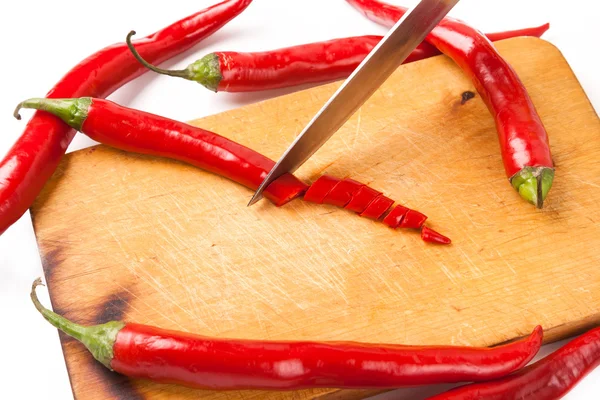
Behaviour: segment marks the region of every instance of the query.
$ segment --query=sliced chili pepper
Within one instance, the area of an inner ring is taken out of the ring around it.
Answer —
[[[361,187],[366,185],[351,179],[346,178],[338,183],[325,197],[323,200],[323,204],[330,204],[339,207],[345,207],[349,203],[353,196]]]
[[[451,240],[447,237],[426,226],[422,226],[421,235],[422,240],[429,243],[446,244],[451,244]]]
[[[354,194],[351,200],[345,207],[347,209],[355,212],[359,214],[365,211],[368,205],[377,197],[382,194],[382,193],[368,186],[363,186]]]
[[[74,323],[47,309],[39,301],[34,289],[42,283],[39,278],[32,286],[31,298],[36,308],[52,325],[84,344],[94,357],[108,368],[127,376],[200,388],[284,390],[324,387],[355,388],[394,388],[402,386],[489,380],[499,378],[525,366],[539,350],[542,340],[542,330],[537,326],[529,337],[509,344],[492,348],[449,346],[409,346],[393,344],[376,344],[352,342],[270,341],[230,339],[220,339],[169,330],[138,324],[113,321],[100,325],[86,327]]]
[[[447,17],[426,37],[426,40],[455,61],[471,79],[495,120],[506,174],[512,185],[525,200],[541,208],[553,182],[554,169],[547,132],[524,86],[513,69],[499,54],[491,42],[480,32],[461,21]],[[387,26],[392,26],[407,12],[406,8],[390,5],[378,0],[346,0],[370,19]]]
[[[183,70],[167,70],[155,67],[138,55],[134,46],[130,44],[130,49],[142,64],[155,72],[198,82],[212,91],[241,92],[248,92],[287,87],[304,84],[326,82],[348,77],[352,72],[378,43],[382,36],[365,36],[342,38],[262,52],[217,52],[209,54],[196,61]],[[549,24],[538,27],[488,34],[489,40],[499,40],[517,36],[540,36],[548,29]],[[423,42],[408,56],[404,63],[409,63],[441,54],[436,48],[428,43]]]
[[[501,379],[488,382],[467,385],[459,387],[431,398],[431,400],[504,400],[509,399],[532,400],[554,400],[562,398],[582,379],[600,364],[600,328],[595,328],[580,336],[548,356],[525,368]]]
[[[90,98],[62,99],[33,98],[20,103],[15,110],[15,117],[20,118],[19,112],[21,108],[30,108],[45,111],[54,114],[74,128],[99,142],[122,150],[176,159],[215,173],[239,183],[253,190],[257,188],[274,165],[274,161],[246,147],[215,133],[183,123],[134,109],[125,108],[107,100]],[[272,201],[275,205],[280,206],[306,193],[304,200],[320,203],[329,196],[329,204],[345,204],[345,208],[352,210],[363,209],[359,215],[378,220],[391,208],[393,201],[379,192],[351,179],[342,180],[326,175],[319,178],[310,188],[291,174],[285,174],[269,185],[265,191],[265,197]],[[420,228],[427,217],[416,210],[408,210],[399,227]]]
[[[57,167],[75,133],[70,127],[57,118],[47,113],[38,113],[30,120],[21,136],[0,162],[0,235],[20,218],[31,205]],[[105,97],[121,86],[145,72],[144,68],[132,57],[125,44],[116,44],[103,49],[84,60],[70,71],[48,92],[47,97],[53,98],[86,96]],[[188,49],[216,31],[241,12],[250,4],[252,0],[227,0],[181,20],[139,41],[137,47],[143,56],[154,62],[162,62]]]
[[[393,200],[383,195],[380,195],[371,202],[363,212],[359,214],[362,217],[368,218],[376,220],[380,219],[390,208],[394,202]]]
[[[383,223],[387,225],[391,228],[394,229],[398,227],[407,213],[408,213],[409,209],[401,205],[396,205],[392,211],[383,219]]]
[[[321,204],[327,195],[340,181],[340,179],[332,176],[324,175],[320,177],[309,187],[304,196],[304,200],[310,202]]]
[[[405,228],[420,229],[426,221],[427,216],[415,210],[410,209],[405,215],[398,227],[401,228]]]
[[[122,150],[165,157],[182,161],[223,176],[241,184],[255,191],[275,163],[268,158],[244,146],[211,132],[183,123],[140,111],[123,107],[107,100],[86,98],[74,99],[49,99],[39,98],[28,100],[20,104],[14,115],[18,117],[19,107],[32,108],[50,112],[58,116],[72,127],[99,142]],[[278,206],[282,205],[302,195],[308,189],[306,185],[289,173],[270,184],[265,191],[265,197]]]

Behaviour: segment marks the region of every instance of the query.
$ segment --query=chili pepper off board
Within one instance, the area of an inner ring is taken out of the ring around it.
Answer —
[[[403,66],[296,175],[310,182],[324,173],[356,179],[428,215],[433,228],[453,238],[452,247],[425,245],[416,233],[396,231],[342,209],[295,200],[279,209],[264,201],[248,209],[245,205],[252,193],[241,186],[182,163],[130,154],[100,146],[68,154],[31,210],[54,310],[77,322],[87,324],[121,319],[214,336],[274,339],[352,340],[414,344],[492,345],[529,333],[536,324],[544,325],[546,340],[557,340],[600,322],[600,208],[600,121],[560,52],[542,39],[518,38],[496,44],[523,80],[548,130],[557,168],[555,184],[543,210],[534,210],[506,185],[493,120],[478,96],[462,102],[464,91],[475,91],[469,79],[448,59],[441,56]],[[333,83],[198,120],[194,122],[276,159],[340,83]],[[78,343],[61,336],[74,393],[78,399],[141,398],[275,399],[289,398],[292,393],[236,392],[211,392],[130,380],[104,370]],[[360,398],[373,392],[328,390],[294,392],[293,398]]]

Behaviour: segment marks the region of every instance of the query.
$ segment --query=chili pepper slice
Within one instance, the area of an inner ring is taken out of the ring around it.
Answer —
[[[365,211],[368,205],[377,197],[382,194],[382,193],[368,186],[364,186],[356,192],[351,200],[345,207],[347,209],[355,212],[359,214]]]
[[[57,118],[47,113],[36,113],[30,121],[21,136],[0,162],[0,235],[21,217],[31,205],[57,167],[75,133],[72,129]],[[144,68],[132,57],[125,44],[116,44],[103,49],[84,60],[65,75],[46,95],[50,98],[75,97],[85,96],[105,97],[121,86],[145,72]],[[190,48],[200,41],[216,31],[241,12],[250,4],[252,0],[227,0],[181,20],[139,41],[137,47],[143,56],[154,62],[162,62]]]
[[[304,200],[310,202],[321,204],[327,195],[340,181],[340,179],[332,176],[324,175],[320,177],[309,187],[304,196]]]
[[[363,212],[359,214],[362,217],[368,218],[376,220],[380,219],[390,208],[394,202],[393,200],[383,195],[380,195],[372,201]]]
[[[541,208],[553,182],[554,169],[547,132],[524,86],[513,69],[498,53],[493,45],[482,33],[463,22],[446,16],[431,32],[425,39],[455,61],[471,79],[495,120],[506,174],[511,184],[525,200]],[[370,19],[387,26],[393,26],[407,11],[404,7],[393,6],[378,0],[346,0]]]
[[[255,191],[275,164],[268,158],[242,145],[209,131],[180,122],[161,117],[141,111],[122,107],[110,101],[90,98],[70,99],[50,99],[38,98],[28,100],[20,104],[15,112],[15,116],[19,117],[18,112],[21,107],[42,110],[55,114],[72,127],[99,142],[122,150],[176,159],[220,175],[239,183]],[[280,206],[302,195],[308,189],[306,185],[289,173],[272,183],[265,191],[265,197]]]
[[[488,382],[462,386],[433,397],[429,400],[504,400],[508,399],[533,400],[554,400],[562,398],[582,379],[600,364],[600,328],[595,328],[580,336],[548,356],[525,368],[501,379]]]
[[[167,70],[155,67],[138,55],[134,46],[129,44],[131,51],[142,64],[157,73],[178,77],[197,82],[212,91],[247,92],[294,86],[304,84],[326,82],[348,77],[383,37],[370,35],[354,37],[342,38],[262,52],[214,52],[203,57],[182,70]],[[542,26],[511,31],[487,34],[490,40],[499,40],[517,36],[541,36],[550,26],[546,24]],[[436,48],[428,43],[423,42],[408,56],[404,63],[409,63],[441,54]],[[128,43],[132,36],[128,36]]]
[[[408,213],[409,209],[401,205],[396,205],[392,211],[383,219],[383,223],[387,225],[391,228],[394,229],[398,227],[404,218],[407,213]]]
[[[401,228],[405,228],[420,229],[426,221],[427,216],[415,210],[410,210],[406,213],[399,226]]]
[[[330,204],[339,207],[345,207],[349,203],[353,196],[361,187],[366,185],[351,179],[346,178],[338,183],[325,197],[323,200],[323,204]]]
[[[451,244],[451,240],[447,237],[426,226],[422,226],[421,235],[422,240],[429,243],[446,244]]]
[[[55,327],[84,344],[94,357],[109,369],[131,377],[209,389],[243,389],[288,390],[323,387],[356,388],[392,388],[417,385],[489,380],[499,378],[525,366],[539,350],[542,340],[542,330],[538,326],[528,337],[512,343],[492,348],[449,346],[411,346],[392,344],[376,344],[353,342],[273,341],[220,339],[169,330],[138,324],[113,321],[100,325],[86,327],[74,323],[46,308],[39,302],[35,290],[42,282],[39,278],[32,285],[31,298],[38,311]]]

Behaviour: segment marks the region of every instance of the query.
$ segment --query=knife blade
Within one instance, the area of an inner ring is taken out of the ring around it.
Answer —
[[[312,156],[357,110],[387,79],[425,38],[430,31],[437,25],[460,0],[423,0],[403,16],[338,89],[298,136],[265,178],[247,205],[250,206],[262,198],[262,192],[271,182],[287,172],[293,172]]]

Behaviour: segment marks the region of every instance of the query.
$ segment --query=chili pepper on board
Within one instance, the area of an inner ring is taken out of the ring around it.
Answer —
[[[29,122],[21,136],[0,162],[0,235],[21,217],[27,210],[57,167],[75,133],[70,127],[56,117],[46,113],[36,113]],[[50,98],[73,97],[87,96],[105,97],[121,86],[145,72],[144,68],[132,57],[125,44],[119,43],[105,48],[95,53],[70,70],[46,95]],[[164,61],[190,48],[200,41],[216,31],[241,12],[250,4],[252,0],[226,0],[218,4],[196,13],[138,41],[137,47],[144,56],[156,62]]]
[[[219,135],[190,125],[137,110],[122,107],[108,100],[84,97],[76,99],[31,99],[21,103],[15,112],[15,116],[19,119],[18,110],[22,107],[43,110],[56,115],[75,129],[85,134],[96,141],[122,150],[170,158],[185,162],[228,178],[254,190],[258,187],[275,163],[268,158],[246,147]],[[265,196],[278,206],[282,205],[303,194],[308,186],[290,174],[286,174],[269,185],[265,191]]]
[[[38,311],[55,327],[84,344],[94,357],[108,368],[129,377],[150,379],[159,382],[180,384],[191,387],[224,390],[239,389],[288,390],[324,387],[349,388],[393,388],[418,385],[488,380],[502,377],[525,366],[537,354],[542,342],[542,330],[539,326],[526,338],[501,346],[490,348],[451,346],[415,346],[350,342],[270,341],[213,338],[138,324],[115,321],[88,327],[76,324],[46,308],[39,302],[35,290],[42,281],[38,278],[32,285],[31,298]]]
[[[306,44],[264,52],[217,52],[209,54],[193,63],[183,70],[167,70],[156,67],[145,61],[137,52],[131,41],[131,32],[126,40],[130,49],[136,58],[144,65],[155,72],[198,82],[212,91],[241,92],[248,92],[279,88],[311,83],[325,82],[348,77],[377,44],[383,36],[364,36],[343,38],[320,42]],[[488,34],[489,40],[500,40],[517,36],[540,36],[548,29],[549,23],[538,27]],[[441,54],[434,46],[423,41],[408,57],[403,63],[409,63]]]
[[[553,353],[519,371],[498,380],[462,386],[433,397],[429,400],[556,400],[561,398],[565,395],[583,378],[600,364],[600,328],[595,328],[573,340]]]
[[[96,141],[122,150],[174,159],[188,163],[232,180],[253,190],[257,188],[274,165],[274,161],[257,152],[215,133],[183,123],[134,109],[125,108],[107,100],[90,98],[60,99],[34,98],[20,103],[15,110],[15,117],[20,118],[19,112],[21,108],[32,108],[54,114],[74,128]],[[276,205],[280,206],[306,193],[304,200],[312,202],[330,204],[346,208],[368,218],[384,221],[390,227],[421,229],[427,217],[422,213],[398,205],[393,209],[394,223],[384,218],[394,202],[381,193],[361,183],[348,179],[341,180],[327,175],[322,176],[309,187],[293,175],[288,173],[279,178],[266,188],[264,195]],[[449,238],[445,243],[439,240],[435,243],[450,244]]]
[[[554,180],[554,169],[547,132],[524,86],[513,69],[498,53],[494,46],[482,33],[463,22],[446,16],[431,32],[425,40],[455,61],[471,79],[495,120],[506,174],[511,184],[525,200],[541,208]],[[363,13],[367,18],[389,27],[394,25],[406,12],[406,8],[390,5],[378,0],[346,0],[353,6]]]

